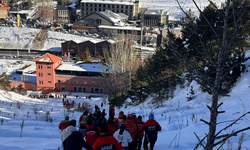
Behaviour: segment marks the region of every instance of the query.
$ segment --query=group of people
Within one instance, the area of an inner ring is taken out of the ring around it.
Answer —
[[[76,129],[76,120],[70,120],[69,122],[69,117],[67,115],[65,118],[59,125],[59,129],[61,129],[61,139],[63,144],[64,150],[79,150],[83,147],[88,150],[141,150],[143,137],[144,137],[143,146],[144,150],[149,150],[148,145],[150,142],[150,150],[153,150],[155,143],[157,139],[158,131],[161,131],[161,127],[158,122],[154,121],[154,115],[152,112],[149,116],[149,120],[144,123],[141,116],[136,117],[136,113],[129,114],[126,116],[122,110],[119,114],[118,118],[113,118],[115,115],[114,108],[110,108],[109,113],[109,117],[107,120],[105,117],[105,109],[101,112],[97,105],[93,114],[86,111],[80,116],[79,121],[79,130]]]

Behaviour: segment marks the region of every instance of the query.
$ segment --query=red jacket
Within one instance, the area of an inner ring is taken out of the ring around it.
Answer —
[[[136,124],[133,123],[133,120],[127,120],[125,121],[126,127],[126,129],[130,134],[134,142],[135,135],[137,134],[137,128]]]
[[[150,143],[153,142],[155,142],[157,139],[158,131],[161,131],[161,127],[158,122],[157,122],[154,120],[148,120],[148,121],[144,123],[141,127],[138,132],[138,134],[142,132],[143,131],[145,131],[145,133],[147,136]]]
[[[112,135],[117,131],[117,128],[112,124],[108,124],[109,134]]]
[[[113,136],[109,135],[101,135],[97,140],[94,145],[94,146],[93,150],[101,150],[105,149],[110,150],[124,150],[124,148],[122,146]]]
[[[86,141],[90,144],[88,145],[94,146],[94,144],[99,136],[99,133],[97,128],[92,124],[90,125],[88,125],[86,126],[87,130],[85,133],[85,137]]]
[[[70,126],[69,121],[67,120],[62,120],[59,125],[59,129],[61,129],[61,132],[69,126]]]
[[[143,121],[142,123],[142,119],[137,119],[138,129],[139,131],[144,123]],[[145,131],[141,132],[138,136],[138,138],[141,138],[139,139],[143,138],[144,132]]]

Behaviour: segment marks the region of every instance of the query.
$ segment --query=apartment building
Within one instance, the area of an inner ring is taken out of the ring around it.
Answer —
[[[126,14],[129,18],[130,19],[134,20],[139,19],[139,14],[140,14],[142,9],[140,9],[142,5],[141,4],[139,1],[131,2],[133,1],[115,0],[82,0],[81,3],[81,12],[83,17],[87,15],[91,14],[95,12],[102,12],[106,10],[109,10],[115,13],[122,13]]]
[[[20,84],[27,90],[40,91],[44,94],[47,94],[51,92],[75,92],[88,93],[105,94],[109,92],[107,85],[107,81],[102,75],[102,65],[98,62],[83,62],[76,64],[63,64],[60,57],[48,53],[35,60],[36,65],[30,67],[23,70],[18,70],[16,74],[12,75],[10,78],[11,84],[11,88],[16,87]],[[104,65],[104,70],[106,70],[105,67]]]
[[[169,13],[165,11],[161,10],[144,10],[141,14],[141,19],[142,21],[144,26],[150,26],[154,25],[156,26],[162,24],[166,24],[164,25],[168,24],[168,19]]]
[[[8,18],[8,11],[10,8],[7,4],[7,0],[0,0],[0,18]]]
[[[68,7],[64,5],[57,5],[55,13],[55,18],[58,22],[63,23],[71,23],[75,21],[76,17],[76,9],[71,7]]]

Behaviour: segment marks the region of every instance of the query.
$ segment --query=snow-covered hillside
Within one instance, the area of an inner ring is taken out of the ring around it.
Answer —
[[[41,31],[40,29],[36,29],[23,27],[24,28],[14,27],[0,27],[0,48],[15,49],[27,49],[32,47],[32,42],[37,34]],[[62,33],[58,32],[48,31],[47,37],[45,41],[44,48],[41,50],[48,50],[61,51],[61,43],[71,40],[83,41],[92,40],[100,41],[102,39],[96,39],[88,37],[79,36],[70,34]]]
[[[74,119],[78,120],[81,114],[80,112],[69,112],[63,107],[61,98],[55,99],[33,99],[10,92],[0,91],[0,118],[3,122],[0,121],[0,150],[32,150],[55,149],[61,145],[60,136],[60,131],[58,128],[60,121],[63,120],[65,115],[69,115],[70,119]],[[150,112],[153,111],[155,115],[155,119],[159,122],[162,127],[162,131],[158,135],[158,139],[155,146],[155,150],[177,150],[175,149],[189,150],[193,149],[198,142],[194,134],[194,132],[202,139],[208,131],[208,126],[201,122],[200,119],[209,120],[209,112],[206,106],[211,104],[211,96],[201,92],[199,86],[196,82],[193,82],[182,89],[177,87],[174,98],[164,102],[164,107],[157,108],[150,103],[151,98],[149,97],[147,101],[137,106],[128,106],[127,108],[123,107],[119,109],[115,108],[116,118],[121,110],[126,114],[135,112],[138,115],[143,115],[143,121],[146,121]],[[250,73],[249,71],[242,74],[235,86],[229,94],[230,96],[221,98],[219,102],[223,102],[221,109],[227,112],[219,115],[218,120],[219,124],[217,130],[218,131],[230,123],[229,121],[236,119],[244,113],[250,110],[250,103],[249,99],[250,95],[249,89],[250,83]],[[92,98],[91,100],[83,98],[76,98],[70,95],[67,99],[70,101],[74,100],[76,103],[89,102],[91,106],[98,105],[100,108],[100,103],[103,101],[102,98]],[[250,116],[246,116],[231,128],[229,128],[221,133],[223,134],[249,126],[249,120]],[[237,149],[240,134],[230,139],[230,142],[226,142],[224,149]],[[250,149],[250,131],[245,131],[244,141],[242,145],[242,150]],[[195,92],[195,99],[189,102],[187,100],[187,92],[188,94],[192,85]],[[50,112],[50,116],[53,120],[53,122],[45,122],[46,112]],[[24,124],[22,137],[20,137],[20,133],[21,129],[20,125],[24,119]],[[107,112],[109,106],[106,104],[100,109],[106,109]],[[249,60],[245,65],[249,68],[250,64]],[[250,51],[248,51],[246,56],[250,57]]]
[[[142,2],[142,7],[145,7],[151,9],[161,9],[166,11],[169,12],[169,20],[173,20],[180,19],[184,14],[179,7],[178,3],[176,2],[177,0],[140,0],[141,4]],[[193,11],[196,16],[198,16],[199,15],[198,10],[192,1],[193,0],[178,0],[181,6],[185,11],[188,11],[190,9]],[[201,10],[209,4],[208,0],[195,0],[197,4],[201,9]],[[221,5],[221,3],[225,3],[225,0],[212,0],[219,8]]]

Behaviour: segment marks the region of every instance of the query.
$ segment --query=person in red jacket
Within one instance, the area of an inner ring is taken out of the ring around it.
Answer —
[[[62,120],[59,125],[59,130],[60,128],[61,132],[69,126],[70,126],[69,120],[69,116],[65,116],[65,120]]]
[[[138,134],[139,134],[144,131],[145,131],[145,136],[143,144],[144,150],[148,150],[148,143],[150,143],[150,150],[153,150],[155,143],[157,139],[158,131],[161,131],[161,127],[158,122],[157,123],[154,119],[154,115],[152,112],[149,116],[149,120],[142,125],[138,132]]]
[[[108,127],[106,123],[103,123],[101,127],[101,135],[97,140],[94,145],[94,146],[93,150],[124,150],[123,146],[111,135],[108,134],[109,130],[108,131]]]
[[[119,129],[114,125],[114,123],[112,119],[109,119],[107,123],[108,123],[109,134],[112,135]]]
[[[85,108],[85,104],[83,102],[82,107]]]
[[[137,146],[137,150],[141,150],[142,141],[144,133],[144,131],[142,132],[140,134],[139,133],[137,138],[139,139],[136,141],[138,141]],[[139,131],[140,129],[144,123],[142,120],[142,116],[139,115],[137,119],[138,129]]]
[[[113,120],[115,115],[115,111],[114,107],[110,107],[109,110],[109,119],[112,119]]]
[[[90,144],[88,145],[94,146],[94,144],[99,136],[99,134],[98,130],[95,125],[92,124],[92,120],[89,119],[87,122],[87,126],[85,127],[87,127],[87,131],[85,133],[85,137],[86,141]]]
[[[135,137],[137,133],[137,128],[136,124],[133,123],[132,116],[131,114],[128,114],[127,119],[125,122],[126,125],[126,129],[130,134],[133,140],[133,142],[129,143],[129,150],[133,150],[134,149]]]

